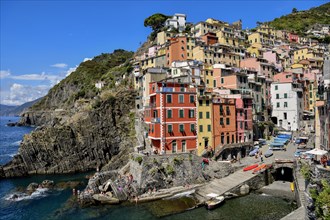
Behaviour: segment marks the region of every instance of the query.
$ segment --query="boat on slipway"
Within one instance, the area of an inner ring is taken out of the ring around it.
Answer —
[[[243,171],[248,171],[254,169],[258,167],[258,164],[254,164],[243,168]]]

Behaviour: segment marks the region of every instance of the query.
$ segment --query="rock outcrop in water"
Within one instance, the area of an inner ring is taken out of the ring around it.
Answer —
[[[25,136],[18,153],[9,163],[0,168],[0,178],[5,178],[23,176],[31,174],[54,174],[82,172],[99,168],[106,164],[115,169],[127,163],[129,154],[133,149],[135,142],[134,117],[134,106],[136,94],[132,87],[129,76],[131,69],[129,60],[133,53],[117,49],[113,54],[103,54],[90,61],[83,62],[74,72],[49,91],[48,95],[34,105],[26,112],[22,116],[20,124],[25,125],[33,125],[37,128],[30,134]],[[102,80],[104,85],[102,89],[97,89],[94,84]],[[117,157],[115,165],[110,162]]]

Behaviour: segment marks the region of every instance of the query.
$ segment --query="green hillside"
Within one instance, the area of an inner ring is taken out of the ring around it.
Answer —
[[[315,24],[330,24],[330,3],[326,3],[318,7],[312,8],[310,10],[302,11],[296,11],[294,8],[292,11],[293,13],[274,19],[273,21],[267,22],[270,26],[276,29],[281,30],[287,30],[298,34],[301,35]]]
[[[46,96],[34,105],[32,107],[33,110],[40,110],[62,108],[66,109],[72,107],[77,99],[93,99],[98,95],[99,91],[95,86],[95,82],[102,81],[106,83],[106,85],[102,90],[111,90],[115,88],[115,84],[117,80],[121,80],[123,75],[131,73],[132,68],[130,62],[129,62],[133,55],[133,52],[123,50],[119,49],[114,51],[113,53],[104,53],[88,61],[82,62],[77,69],[59,83],[52,88]],[[124,87],[128,85],[123,85]]]

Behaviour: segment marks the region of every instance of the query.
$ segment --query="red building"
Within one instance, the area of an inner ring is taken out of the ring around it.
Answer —
[[[299,36],[295,34],[289,33],[288,36],[288,40],[291,42],[298,42]]]
[[[197,124],[196,113],[196,88],[191,88],[188,84],[169,82],[164,81],[162,82],[154,82],[149,84],[149,90],[150,106],[145,109],[145,121],[149,128],[148,136],[151,141],[153,149],[161,153],[169,154],[174,153],[195,151],[197,147],[197,137],[196,128]]]

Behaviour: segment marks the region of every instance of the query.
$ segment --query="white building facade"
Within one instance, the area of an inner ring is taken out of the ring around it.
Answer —
[[[174,28],[179,30],[181,32],[185,30],[186,24],[186,15],[184,14],[180,14],[176,13],[173,17],[166,20],[165,22],[165,26],[170,30],[174,29]]]
[[[273,107],[272,116],[273,119],[276,118],[275,122],[277,122],[276,125],[285,129],[289,131],[294,131],[300,128],[300,124],[302,120],[303,112],[303,91],[300,84],[293,83],[289,82],[284,83],[278,82],[274,82],[271,86],[271,102]]]

